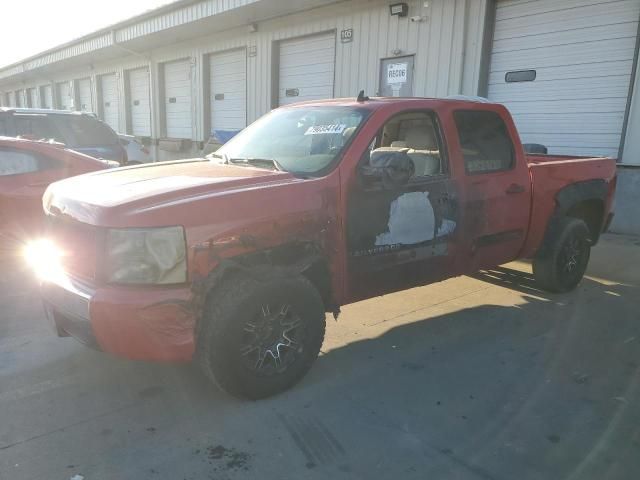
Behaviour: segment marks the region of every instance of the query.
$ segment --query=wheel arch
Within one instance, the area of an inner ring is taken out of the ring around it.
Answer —
[[[307,278],[319,292],[325,306],[325,311],[334,312],[338,310],[332,285],[329,260],[322,249],[316,243],[308,241],[293,241],[273,247],[252,252],[221,260],[205,279],[199,282],[197,288],[204,303],[214,294],[218,287],[236,275],[245,275],[260,279],[267,280],[276,276],[283,276],[300,274]]]
[[[556,209],[550,221],[550,225],[547,229],[548,233],[551,225],[556,218],[569,217],[581,219],[585,221],[590,233],[590,239],[593,246],[597,243],[605,221],[605,208],[607,193],[607,186],[605,180],[601,179],[588,180],[590,181],[579,182],[568,185],[560,190],[556,195]]]

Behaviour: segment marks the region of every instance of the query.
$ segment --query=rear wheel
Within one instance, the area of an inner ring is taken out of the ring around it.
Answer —
[[[556,224],[552,226],[545,244],[535,257],[533,263],[533,272],[536,280],[542,288],[551,292],[559,293],[573,290],[581,281],[586,270],[590,256],[590,250],[591,246],[589,229],[583,220],[569,217],[558,219]]]
[[[277,277],[266,282],[244,277],[233,278],[216,292],[209,300],[198,338],[198,358],[203,371],[222,389],[235,396],[253,399],[264,398],[286,390],[302,378],[310,368],[318,354],[324,338],[325,326],[325,314],[322,299],[313,285],[304,276],[297,275],[290,277]]]

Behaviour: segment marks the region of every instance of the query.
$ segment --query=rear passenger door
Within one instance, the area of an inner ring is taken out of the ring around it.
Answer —
[[[465,231],[458,264],[459,270],[463,272],[474,271],[479,268],[496,266],[516,258],[525,240],[530,216],[531,196],[531,185],[528,166],[521,147],[512,140],[518,137],[512,122],[508,121],[508,113],[478,109],[454,111],[453,115],[458,135],[457,155],[461,155],[464,168],[462,175],[462,219]]]
[[[359,164],[359,184],[348,192],[347,228],[349,295],[351,300],[404,289],[446,276],[450,269],[454,250],[457,219],[456,193],[449,171],[448,161],[437,116],[431,111],[422,110],[401,113],[390,118],[371,142]],[[368,181],[361,173],[371,166],[371,159],[386,152],[405,152],[412,160],[415,170],[408,183],[400,186],[385,185],[381,180]]]

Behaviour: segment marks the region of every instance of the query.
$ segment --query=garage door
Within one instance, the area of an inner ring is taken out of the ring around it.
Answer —
[[[92,99],[91,84],[91,80],[88,78],[78,80],[77,84],[78,88],[78,100],[79,102],[78,109],[82,111],[89,112],[93,111]]]
[[[37,88],[29,88],[28,91],[28,106],[31,108],[38,108],[39,104],[38,103],[38,95]]]
[[[499,2],[497,6],[495,28],[491,59],[488,95],[492,100],[503,103],[511,110],[524,142],[546,144],[551,153],[617,156],[630,82],[640,11],[640,2],[633,0],[612,1],[582,0],[563,1],[543,0],[527,2],[510,0]]]
[[[279,104],[283,105],[300,101],[319,99],[333,98],[334,88],[335,48],[335,34],[328,34],[305,37],[282,41],[280,45],[279,86]]]
[[[63,110],[68,110],[72,109],[72,101],[70,83],[68,82],[61,82],[56,85],[57,95],[57,108]]]
[[[136,136],[143,137],[151,137],[150,87],[149,70],[145,68],[133,70],[129,74],[129,86],[130,90],[129,101],[131,124],[131,133]]]
[[[45,85],[41,87],[41,107],[47,109],[53,108],[53,104],[52,85]]]
[[[20,108],[26,107],[25,106],[24,92],[23,90],[19,90],[15,92],[16,96],[16,106]]]
[[[170,138],[181,138],[188,139],[192,138],[192,109],[191,86],[191,63],[188,59],[184,61],[172,62],[164,65],[164,70],[165,90],[164,94],[166,135]]]
[[[211,55],[210,60],[210,78],[211,124],[212,130],[240,130],[246,126],[246,58],[244,49],[228,52]]]
[[[117,78],[115,74],[108,74],[100,76],[101,108],[101,114],[103,121],[109,125],[114,131],[119,132],[119,112],[118,95]]]

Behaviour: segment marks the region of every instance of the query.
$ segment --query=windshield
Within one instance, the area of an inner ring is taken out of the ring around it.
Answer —
[[[84,147],[114,145],[118,143],[118,138],[111,128],[97,119],[88,116],[66,115],[55,115],[52,118],[56,126],[63,134],[66,140],[67,146],[78,147]]]
[[[315,106],[275,110],[260,119],[235,137],[217,151],[212,157],[223,158],[232,162],[242,160],[248,161],[255,166],[260,164],[251,160],[274,160],[278,167],[290,172],[309,174],[318,172],[330,165],[342,151],[349,139],[367,116],[367,109],[347,107],[333,107]]]

